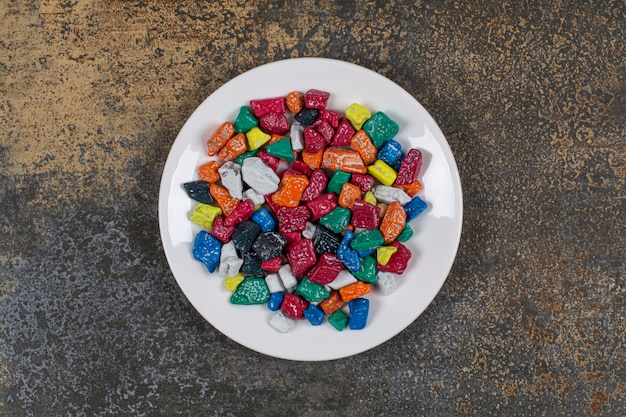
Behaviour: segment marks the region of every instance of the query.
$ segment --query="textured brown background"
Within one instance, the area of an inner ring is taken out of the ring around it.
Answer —
[[[626,175],[626,2],[586,1],[501,2],[287,1],[4,1],[0,8],[0,416],[45,415],[291,415],[295,416],[544,415],[624,415],[626,408],[626,233],[624,184]],[[162,166],[179,129],[199,103],[227,80],[258,65],[284,58],[322,55],[363,65],[395,81],[418,99],[440,124],[456,157],[464,187],[465,223],[457,260],[442,291],[423,316],[390,342],[356,357],[325,363],[296,363],[269,358],[243,348],[218,333],[197,314],[178,289],[166,262],[159,239],[156,202]]]

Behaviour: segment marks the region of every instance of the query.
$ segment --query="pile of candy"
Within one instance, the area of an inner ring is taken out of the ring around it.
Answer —
[[[265,304],[273,313],[269,324],[281,332],[288,332],[298,319],[306,319],[313,325],[321,325],[325,319],[338,330],[364,328],[368,319],[369,301],[365,296],[374,288],[385,296],[396,290],[396,276],[405,272],[411,253],[403,244],[414,234],[408,223],[428,206],[417,194],[423,186],[417,178],[422,164],[422,153],[417,149],[411,149],[405,154],[395,137],[400,127],[383,112],[373,114],[361,104],[351,104],[342,115],[326,108],[330,96],[328,92],[311,89],[305,93],[293,92],[284,97],[256,100],[241,108],[234,123],[224,122],[207,140],[207,155],[218,157],[198,167],[200,180],[183,184],[187,194],[198,203],[188,216],[190,220],[203,228],[194,238],[193,257],[204,263],[209,272],[216,272],[225,277],[224,284],[232,293],[230,301],[235,304]]]

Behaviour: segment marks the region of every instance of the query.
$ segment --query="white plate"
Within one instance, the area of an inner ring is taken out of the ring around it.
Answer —
[[[291,360],[312,361],[339,359],[368,350],[392,338],[415,320],[433,300],[445,281],[455,258],[461,234],[462,216],[462,195],[457,166],[444,135],[426,110],[406,91],[388,79],[372,71],[356,65],[336,60],[317,58],[297,58],[263,65],[238,76],[220,87],[199,106],[182,128],[172,147],[164,168],[159,194],[159,216],[161,235],[166,255],[174,276],[185,295],[202,316],[218,330],[233,340],[253,350],[272,356]],[[419,195],[429,204],[428,209],[410,223],[416,235],[406,244],[413,254],[406,272],[398,278],[398,291],[386,297],[373,290],[367,297],[370,301],[370,313],[366,329],[337,331],[326,322],[320,326],[311,326],[306,320],[298,321],[291,333],[281,334],[268,325],[272,312],[265,306],[242,306],[229,304],[230,293],[223,285],[223,279],[216,274],[209,274],[203,264],[192,258],[192,246],[194,235],[199,229],[188,220],[187,215],[195,203],[187,197],[181,184],[198,178],[197,167],[211,159],[206,154],[205,139],[225,121],[234,121],[240,108],[251,100],[281,96],[295,90],[303,92],[313,88],[331,93],[327,108],[342,113],[352,103],[360,103],[373,112],[382,111],[401,126],[397,138],[405,151],[415,146],[423,152],[423,165],[420,178],[425,186]]]

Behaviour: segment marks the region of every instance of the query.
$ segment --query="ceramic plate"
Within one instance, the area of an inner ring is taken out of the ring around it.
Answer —
[[[165,165],[160,188],[159,203],[160,229],[165,252],[174,277],[190,302],[207,321],[225,335],[244,346],[270,356],[292,360],[307,361],[332,360],[357,354],[384,343],[407,327],[426,309],[442,287],[453,263],[460,239],[462,220],[462,195],[457,166],[446,139],[435,122],[419,102],[395,83],[371,70],[347,62],[318,58],[299,58],[274,62],[253,69],[229,81],[208,97],[188,119],[173,144]],[[188,220],[187,215],[195,204],[185,193],[182,183],[198,179],[197,167],[211,159],[206,154],[206,138],[225,121],[234,122],[241,106],[248,104],[250,100],[283,96],[295,90],[304,92],[310,88],[331,93],[327,108],[342,113],[351,103],[360,103],[373,112],[382,111],[401,126],[396,138],[405,151],[415,146],[423,152],[423,165],[419,178],[425,186],[418,195],[430,205],[426,211],[410,223],[415,235],[406,245],[413,254],[405,273],[397,279],[398,291],[384,297],[376,289],[366,296],[370,301],[370,312],[366,329],[337,331],[326,322],[320,326],[311,326],[306,320],[298,321],[291,332],[283,334],[270,327],[269,322],[272,313],[266,305],[242,306],[229,304],[230,292],[223,286],[223,278],[207,271],[203,264],[192,258],[193,237],[199,229]]]

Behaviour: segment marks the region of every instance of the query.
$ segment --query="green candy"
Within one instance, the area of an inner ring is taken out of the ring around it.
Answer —
[[[259,149],[255,149],[257,150],[247,152],[243,154],[236,158],[235,162],[240,165],[242,165],[244,160],[251,157],[257,156],[258,152],[259,154]]]
[[[348,315],[341,310],[337,310],[328,317],[328,321],[335,329],[339,331],[343,331],[347,325],[348,319]]]
[[[335,233],[339,233],[345,229],[348,224],[350,220],[351,213],[349,209],[341,207],[337,207],[331,211],[331,212],[324,216],[320,219],[320,223],[327,228]],[[382,234],[381,237],[382,240]]]
[[[351,173],[345,172],[340,170],[335,172],[329,181],[327,185],[327,192],[333,192],[339,195],[344,184],[348,182],[351,178]]]
[[[230,298],[230,302],[233,304],[245,305],[264,304],[270,299],[270,292],[264,279],[256,277],[250,277],[241,282]]]
[[[384,112],[376,112],[370,119],[366,121],[362,128],[368,135],[377,149],[380,149],[386,142],[394,137],[399,132],[399,125],[388,117]]]
[[[398,234],[397,240],[400,242],[405,242],[409,240],[413,235],[414,233],[408,223],[406,224],[405,224],[404,228],[400,234],[399,236]]]
[[[243,133],[247,132],[254,127],[258,126],[258,120],[254,116],[248,106],[241,106],[240,110],[234,125],[235,129],[235,133]]]
[[[361,259],[359,270],[357,272],[353,272],[353,276],[361,281],[366,282],[372,284],[376,284],[377,280],[376,273],[376,267],[377,263],[376,259],[371,256],[367,256]]]
[[[296,294],[300,295],[308,301],[311,302],[318,302],[330,296],[330,293],[321,285],[310,281],[309,278],[305,277],[298,286],[295,291]]]
[[[384,244],[384,240],[381,233],[377,228],[372,230],[364,230],[357,234],[350,244],[352,248],[358,251],[366,251],[375,249]]]
[[[296,159],[293,153],[291,142],[289,138],[285,137],[267,146],[265,150],[268,154],[287,161],[294,162]]]

